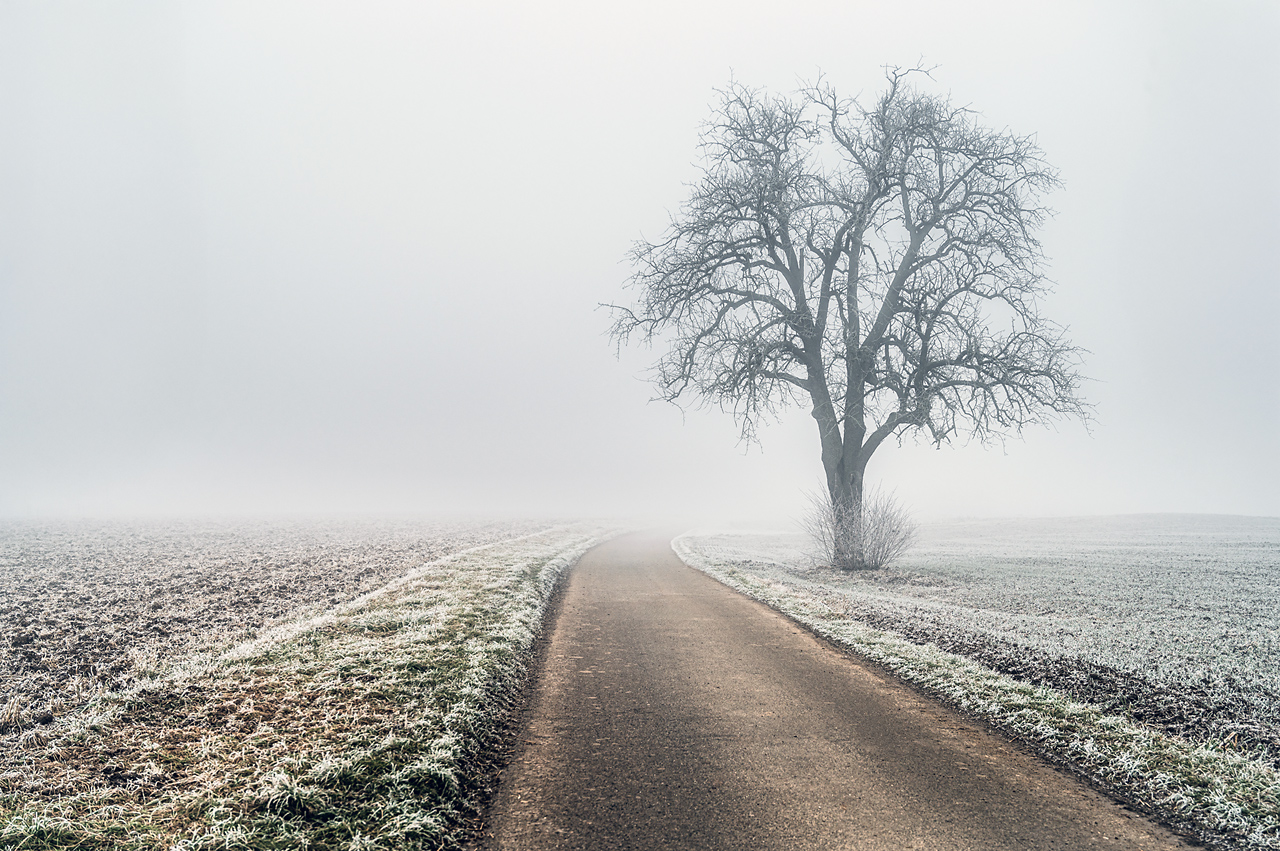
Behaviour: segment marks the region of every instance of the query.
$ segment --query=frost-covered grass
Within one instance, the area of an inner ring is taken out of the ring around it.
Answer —
[[[390,849],[443,847],[473,813],[477,780],[503,714],[524,674],[548,599],[561,572],[607,533],[600,528],[558,527],[529,536],[468,550],[422,566],[382,587],[307,619],[279,625],[217,656],[190,656],[119,693],[102,694],[42,730],[0,776],[0,848],[232,849],[237,848]]]
[[[1160,515],[1132,517],[960,522],[922,527],[920,545],[890,571],[848,575],[816,567],[804,551],[804,540],[794,535],[702,535],[688,539],[690,545],[718,561],[743,565],[826,597],[830,605],[859,620],[970,656],[1015,676],[1058,688],[1185,736],[1230,740],[1266,750],[1280,760],[1280,519]]]
[[[1256,518],[1136,517],[1043,521],[988,521],[924,527],[921,546],[893,570],[874,575],[842,575],[814,564],[799,536],[695,533],[676,540],[676,550],[687,562],[804,622],[820,633],[963,708],[986,718],[1151,811],[1229,844],[1280,849],[1280,781],[1273,748],[1280,661],[1275,653],[1280,521]]]
[[[0,761],[14,740],[75,709],[96,692],[126,690],[132,683],[188,654],[219,652],[276,624],[304,618],[375,589],[414,568],[459,551],[548,528],[547,522],[411,518],[290,519],[286,520],[0,521]]]

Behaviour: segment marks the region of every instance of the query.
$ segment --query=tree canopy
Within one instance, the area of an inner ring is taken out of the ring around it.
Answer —
[[[838,516],[858,518],[867,461],[887,439],[917,430],[939,444],[962,434],[986,441],[1062,415],[1087,415],[1080,397],[1079,351],[1041,311],[1039,301],[1048,288],[1037,231],[1050,213],[1040,199],[1060,182],[1032,137],[986,128],[975,113],[913,86],[917,71],[891,70],[883,93],[866,107],[821,81],[787,96],[731,83],[724,91],[701,135],[702,174],[660,242],[639,241],[633,249],[635,304],[616,308],[612,333],[621,343],[636,336],[667,343],[652,376],[663,399],[691,398],[719,404],[735,413],[748,440],[759,422],[785,404],[806,403],[817,424],[829,495]]]

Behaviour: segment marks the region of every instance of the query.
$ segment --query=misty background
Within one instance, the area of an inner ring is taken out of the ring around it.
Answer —
[[[615,358],[601,302],[627,300],[625,252],[637,237],[658,238],[695,176],[697,130],[727,80],[788,91],[822,71],[841,92],[876,96],[885,64],[936,66],[937,89],[981,112],[987,124],[1035,135],[1066,186],[1048,199],[1059,214],[1041,234],[1057,289],[1044,310],[1088,350],[1086,396],[1098,409],[1092,435],[1070,422],[992,447],[884,446],[868,470],[923,517],[1176,511],[1280,515],[1280,369],[1276,364],[1280,296],[1274,255],[1280,240],[1280,65],[1280,6],[1273,2],[791,2],[613,2],[51,2],[0,0],[0,516],[295,512],[650,513],[699,519],[790,520],[821,481],[815,424],[797,408],[745,448],[729,415],[652,403],[642,372],[655,355],[638,348]]]

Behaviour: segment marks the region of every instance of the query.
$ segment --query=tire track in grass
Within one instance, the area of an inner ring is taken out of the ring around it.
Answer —
[[[0,848],[169,848],[187,851],[209,848],[435,848],[448,843],[476,804],[472,773],[495,733],[495,725],[523,676],[548,598],[563,570],[608,530],[586,527],[561,527],[472,550],[424,566],[381,589],[317,617],[269,633],[215,658],[188,660],[120,695],[107,695],[60,723],[29,759],[29,773],[0,777]]]

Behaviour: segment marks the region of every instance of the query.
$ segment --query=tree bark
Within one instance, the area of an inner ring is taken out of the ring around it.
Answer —
[[[861,544],[863,525],[863,502],[865,479],[865,460],[860,449],[865,430],[856,428],[857,422],[846,420],[843,436],[830,403],[826,405],[815,404],[814,416],[818,423],[823,449],[822,458],[831,510],[832,535],[834,566],[843,570],[859,570],[868,568]]]
[[[862,544],[863,518],[864,470],[858,464],[851,470],[845,470],[842,462],[838,469],[828,473],[829,497],[832,503],[833,541],[834,566],[843,570],[862,570],[868,567],[864,557]]]

